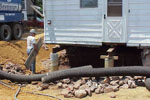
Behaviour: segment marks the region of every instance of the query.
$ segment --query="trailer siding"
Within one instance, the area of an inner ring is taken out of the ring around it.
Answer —
[[[128,14],[128,38],[127,45],[130,46],[150,46],[150,1],[148,0],[128,0],[128,5],[130,12]]]
[[[51,26],[46,23],[45,24],[45,42],[48,43],[57,43],[62,44],[60,43],[67,44],[75,44],[94,45],[101,45],[103,40],[103,22],[102,18],[103,14],[103,6],[102,1],[104,0],[98,0],[98,8],[80,8],[80,0],[45,0],[44,2],[45,22],[47,22],[49,20],[53,21],[52,22]]]

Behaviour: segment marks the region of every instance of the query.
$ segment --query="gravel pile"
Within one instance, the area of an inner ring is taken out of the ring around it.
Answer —
[[[78,98],[82,98],[88,96],[92,96],[92,92],[93,93],[99,94],[112,92],[111,98],[115,98],[116,96],[112,93],[119,91],[121,89],[132,89],[137,87],[138,86],[144,86],[144,77],[138,76],[132,77],[128,76],[124,77],[120,76],[121,77],[109,77],[110,80],[106,80],[105,78],[99,78],[91,77],[93,78],[88,77],[84,77],[79,79],[76,78],[72,79],[64,79],[57,82],[57,87],[61,89],[62,89],[62,90],[61,94],[64,95],[65,98],[75,97]]]
[[[10,62],[3,67],[1,67],[1,70],[5,72],[15,74],[24,75],[25,74],[23,70],[20,65],[16,64],[14,64],[11,62]]]

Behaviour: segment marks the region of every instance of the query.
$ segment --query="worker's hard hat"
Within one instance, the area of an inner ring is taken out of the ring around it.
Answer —
[[[30,32],[32,35],[34,33],[35,35],[36,33],[35,29],[31,29]]]

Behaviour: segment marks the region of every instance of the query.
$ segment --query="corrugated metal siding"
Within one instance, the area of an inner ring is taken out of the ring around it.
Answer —
[[[99,0],[98,3],[98,8],[80,8],[80,0],[44,0],[45,18],[45,42],[48,43],[56,43],[75,44],[96,45],[101,45],[102,41],[103,25],[102,19],[103,12],[102,7],[103,9],[102,1],[104,0]],[[52,20],[52,25],[48,25],[47,22],[48,20]]]
[[[128,13],[128,45],[131,46],[140,46],[138,45],[145,46],[150,46],[150,0],[128,0],[128,6],[129,8],[127,9],[130,9],[130,13]]]

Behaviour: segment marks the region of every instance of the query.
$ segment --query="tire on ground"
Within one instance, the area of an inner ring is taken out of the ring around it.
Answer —
[[[0,39],[6,41],[12,40],[11,39],[12,34],[10,26],[6,24],[5,24],[1,26],[0,31]]]
[[[13,27],[12,32],[13,30],[12,38],[13,36],[13,39],[17,40],[21,39],[23,32],[23,30],[22,25],[18,24],[15,24]]]

